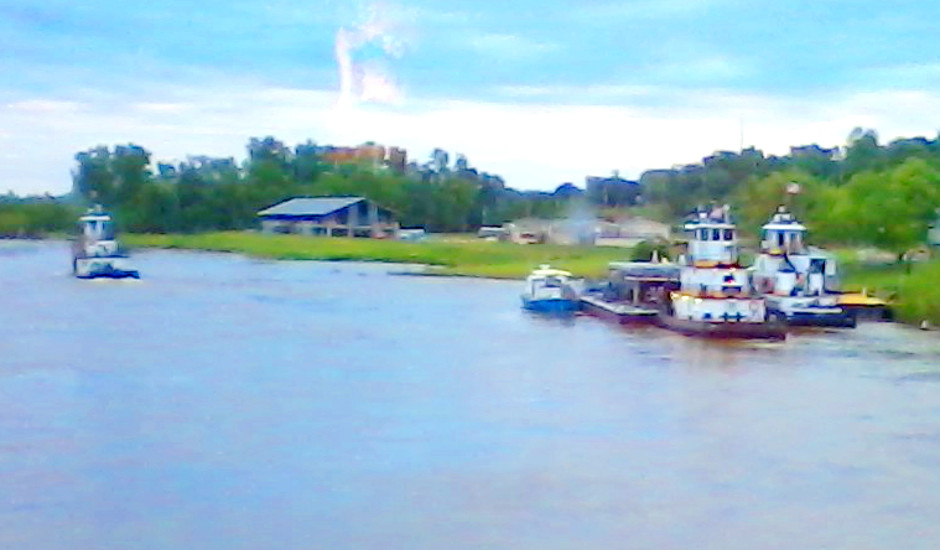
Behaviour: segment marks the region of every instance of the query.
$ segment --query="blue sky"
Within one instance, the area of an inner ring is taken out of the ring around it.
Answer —
[[[511,186],[549,189],[567,180],[581,184],[585,175],[619,171],[633,177],[645,170],[692,162],[719,149],[737,149],[742,141],[771,153],[785,153],[788,146],[816,142],[828,146],[841,144],[854,126],[875,127],[884,140],[911,135],[936,136],[940,109],[940,7],[930,2],[675,0],[598,1],[357,2],[241,1],[191,3],[173,0],[146,3],[0,0],[0,188],[22,193],[67,191],[75,152],[97,145],[135,142],[149,148],[157,160],[180,160],[190,153],[242,157],[248,137],[271,134],[291,144],[303,141],[352,145],[369,140],[407,147],[412,157],[423,162],[434,146],[466,154],[474,166],[504,175]]]

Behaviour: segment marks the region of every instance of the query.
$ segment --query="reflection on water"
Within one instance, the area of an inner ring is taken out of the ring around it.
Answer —
[[[867,324],[854,331],[802,332],[781,343],[716,343],[699,341],[652,328],[625,329],[584,317],[556,320],[527,314],[519,309],[519,285],[501,282],[388,276],[386,267],[376,265],[266,262],[221,255],[153,251],[135,256],[142,281],[90,283],[69,278],[65,244],[2,243],[0,285],[4,298],[0,326],[0,549],[122,548],[287,549],[330,548],[933,548],[940,537],[940,392],[940,344],[936,336],[894,325]]]

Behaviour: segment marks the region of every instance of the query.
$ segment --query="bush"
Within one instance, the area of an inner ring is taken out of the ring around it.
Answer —
[[[659,259],[670,259],[670,249],[667,243],[660,241],[641,241],[632,249],[631,259],[634,261],[651,261],[654,250],[657,254]]]

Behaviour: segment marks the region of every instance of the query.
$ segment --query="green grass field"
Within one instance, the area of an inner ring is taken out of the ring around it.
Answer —
[[[418,243],[387,240],[332,238],[291,235],[272,235],[244,232],[215,232],[190,235],[125,234],[121,239],[128,247],[173,248],[240,253],[256,257],[286,260],[314,260],[337,261],[345,260],[424,264],[437,267],[440,274],[509,279],[523,278],[542,263],[570,271],[577,276],[597,278],[606,276],[608,262],[629,259],[632,250],[619,248],[539,245],[524,245],[476,240],[430,240]]]
[[[908,264],[896,263],[878,263],[870,264],[844,259],[842,263],[843,269],[843,288],[851,290],[865,290],[869,294],[892,302],[896,319],[915,325],[926,319],[935,325],[940,325],[940,259]]]

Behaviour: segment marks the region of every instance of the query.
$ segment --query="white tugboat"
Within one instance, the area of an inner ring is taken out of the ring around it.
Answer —
[[[101,277],[112,278],[139,278],[139,272],[132,268],[126,255],[121,252],[115,237],[114,223],[110,215],[103,211],[100,206],[97,206],[78,219],[78,234],[72,246],[72,274],[78,278],[89,279]]]
[[[699,212],[683,226],[689,235],[688,253],[680,268],[680,289],[671,293],[668,310],[660,315],[660,323],[667,328],[691,335],[719,338],[747,338],[784,339],[787,325],[767,311],[765,300],[751,289],[747,270],[739,265],[738,237],[736,227],[730,217],[729,206],[707,212]]]
[[[809,247],[805,244],[807,228],[782,206],[762,229],[761,252],[752,268],[754,287],[764,296],[770,312],[783,314],[790,326],[810,326],[855,327],[855,315],[839,306],[839,294],[833,291],[837,279],[836,260],[822,250]]]

